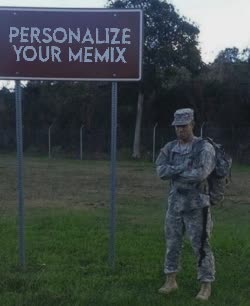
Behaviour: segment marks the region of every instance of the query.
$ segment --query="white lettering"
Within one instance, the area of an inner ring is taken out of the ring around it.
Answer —
[[[75,34],[69,27],[69,35],[68,42],[70,43],[74,42],[73,41],[72,37],[73,38],[78,42],[80,42],[80,30],[81,29],[77,28],[77,34]]]
[[[69,49],[69,62],[73,61],[77,61],[79,59],[80,62],[82,62],[82,48],[80,48],[77,54],[74,54],[70,46]]]
[[[40,39],[39,38],[40,33],[40,29],[36,27],[31,27],[31,34],[30,32],[31,43],[33,43],[35,41],[39,43],[41,43]]]
[[[83,38],[82,43],[84,43],[88,41],[92,44],[94,44],[94,41],[92,37],[89,29],[87,27],[87,30]]]
[[[62,43],[66,41],[67,39],[67,34],[65,29],[61,27],[58,28],[57,27],[53,33],[53,37],[54,41],[58,43]],[[60,33],[60,31],[63,35],[61,39],[57,37],[57,33]]]
[[[127,63],[123,55],[126,50],[126,48],[123,48],[121,51],[119,47],[116,47],[117,53],[118,51],[118,56],[116,60],[115,61],[115,62],[119,62],[120,60],[124,63]]]
[[[68,47],[67,62],[74,62],[95,63],[99,62],[122,63],[127,63],[126,55],[127,47],[121,48],[125,45],[131,45],[131,29],[127,28],[97,28],[93,29],[85,28],[67,28],[59,27],[52,29],[53,28],[23,27],[9,27],[9,40],[12,44],[16,59],[17,62],[23,61],[32,62],[36,60],[44,63],[49,61],[54,62],[62,62],[64,58],[63,54],[65,46],[61,49],[58,45],[65,43],[74,44],[74,47]],[[104,48],[104,44],[106,44],[107,48]],[[54,46],[51,45],[55,42]]]
[[[44,28],[43,30],[43,34],[46,38],[47,36],[47,39],[44,39],[43,37],[42,42],[46,43],[50,43],[52,40],[52,36],[47,32],[51,32],[51,29],[49,28]]]
[[[114,33],[114,35],[111,41],[111,44],[120,44],[120,41],[118,40],[116,40],[119,32],[120,32],[120,29],[116,28],[111,28],[110,31],[112,33]]]
[[[49,46],[45,46],[45,51],[46,49],[45,54],[46,54],[44,59],[42,52],[43,47],[41,46],[39,46],[39,53],[38,51],[39,56],[39,60],[43,62],[47,62],[49,60],[50,52],[50,48]]]
[[[101,55],[98,50],[99,49],[95,49],[95,62],[98,62],[98,59],[101,63],[102,62],[105,60],[107,63],[109,60],[109,49],[108,47],[102,55]]]
[[[9,40],[10,44],[11,43],[13,42],[13,38],[18,37],[19,33],[19,29],[16,27],[10,27]]]
[[[109,28],[105,28],[106,38],[106,43],[109,43]]]
[[[114,47],[111,47],[110,50],[110,61],[113,62],[114,62]]]
[[[18,40],[19,43],[31,43],[29,44],[38,43],[45,43],[47,44],[53,42],[61,44],[66,42],[70,44],[75,43],[87,44],[96,45],[106,44],[111,45],[131,44],[131,29],[127,28],[99,28],[91,29],[87,28],[83,29],[79,28],[70,28],[58,27],[54,29],[47,27],[48,28],[30,27],[9,27],[9,42],[13,43]]]
[[[96,28],[96,44],[102,44],[106,42],[105,40],[100,40],[99,37],[99,30],[100,29]]]
[[[93,60],[88,58],[90,56],[92,56],[92,53],[89,53],[88,50],[93,50],[93,47],[85,47],[84,50],[85,48],[84,61],[85,62],[93,62]]]
[[[58,62],[61,62],[60,56],[61,52],[60,48],[55,46],[53,46],[51,47],[51,51],[52,61],[54,62],[56,58]]]
[[[122,44],[131,44],[131,41],[130,40],[128,41],[126,40],[127,38],[130,39],[130,35],[131,34],[126,34],[126,32],[131,32],[131,30],[127,28],[124,28],[122,31]]]
[[[34,61],[37,57],[37,53],[35,48],[32,46],[26,46],[25,48],[24,46],[23,53],[23,59],[30,62]],[[28,56],[28,53],[31,53],[31,56]],[[33,51],[33,55],[32,53]],[[29,52],[30,51],[32,52]]]
[[[20,61],[20,54],[23,48],[23,46],[20,46],[18,50],[17,48],[14,44],[13,47],[17,57],[16,61]]]
[[[28,34],[29,28],[23,27],[21,27],[20,36],[21,34],[20,42],[28,42],[30,41],[26,38],[24,37],[28,37],[29,32]],[[28,33],[25,33],[26,32]]]

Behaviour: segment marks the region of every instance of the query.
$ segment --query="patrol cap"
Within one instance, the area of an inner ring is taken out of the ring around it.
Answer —
[[[194,113],[193,109],[189,108],[181,108],[183,109],[178,109],[174,114],[174,122],[173,120],[172,125],[186,125],[190,123],[194,120]]]

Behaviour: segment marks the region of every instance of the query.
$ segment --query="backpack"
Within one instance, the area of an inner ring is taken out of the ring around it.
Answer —
[[[207,178],[210,199],[210,203],[214,206],[220,204],[224,200],[224,196],[226,187],[231,181],[231,175],[232,159],[225,151],[222,145],[214,142],[211,138],[207,137],[203,137],[198,139],[194,146],[195,152],[198,153],[205,141],[209,142],[214,148],[215,152],[215,168]],[[177,140],[171,141],[170,150],[171,154],[170,155],[170,160],[174,159],[173,158],[172,149],[176,144]]]
[[[206,137],[202,139],[213,145],[213,146],[215,150],[215,156],[216,160],[215,167],[211,174],[208,176],[207,180],[209,188],[209,192],[211,205],[217,205],[221,203],[223,201],[226,187],[231,181],[231,173],[232,159],[225,151],[222,145],[220,144],[215,143],[211,138],[207,137]]]

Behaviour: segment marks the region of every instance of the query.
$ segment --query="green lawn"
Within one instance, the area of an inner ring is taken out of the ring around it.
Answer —
[[[183,269],[178,276],[179,290],[171,296],[160,296],[157,291],[165,279],[162,270],[165,247],[163,227],[166,203],[166,187],[168,183],[160,181],[156,176],[152,164],[147,162],[119,162],[117,172],[117,213],[115,259],[115,270],[111,269],[108,264],[109,242],[109,191],[110,167],[109,162],[101,161],[48,160],[40,158],[26,158],[24,164],[25,233],[26,255],[26,267],[24,271],[18,264],[17,218],[16,199],[16,161],[14,156],[0,155],[0,179],[1,187],[0,210],[1,215],[0,220],[0,305],[49,306],[69,305],[94,306],[126,305],[139,306],[155,305],[183,306],[201,305],[194,298],[199,288],[196,278],[195,262],[190,245],[186,240],[183,247],[182,265]],[[214,226],[212,244],[216,260],[217,279],[213,286],[212,298],[205,305],[228,306],[250,306],[250,166],[233,166],[233,181],[228,190],[224,207],[213,208]]]

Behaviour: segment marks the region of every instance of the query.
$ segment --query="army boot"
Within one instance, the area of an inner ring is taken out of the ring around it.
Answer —
[[[166,294],[168,294],[176,290],[177,288],[178,290],[178,286],[176,280],[176,273],[168,273],[166,277],[166,281],[163,286],[159,289],[159,293]]]
[[[201,288],[199,292],[196,297],[196,299],[205,301],[208,300],[211,294],[211,283],[209,282],[202,282],[201,284]]]

